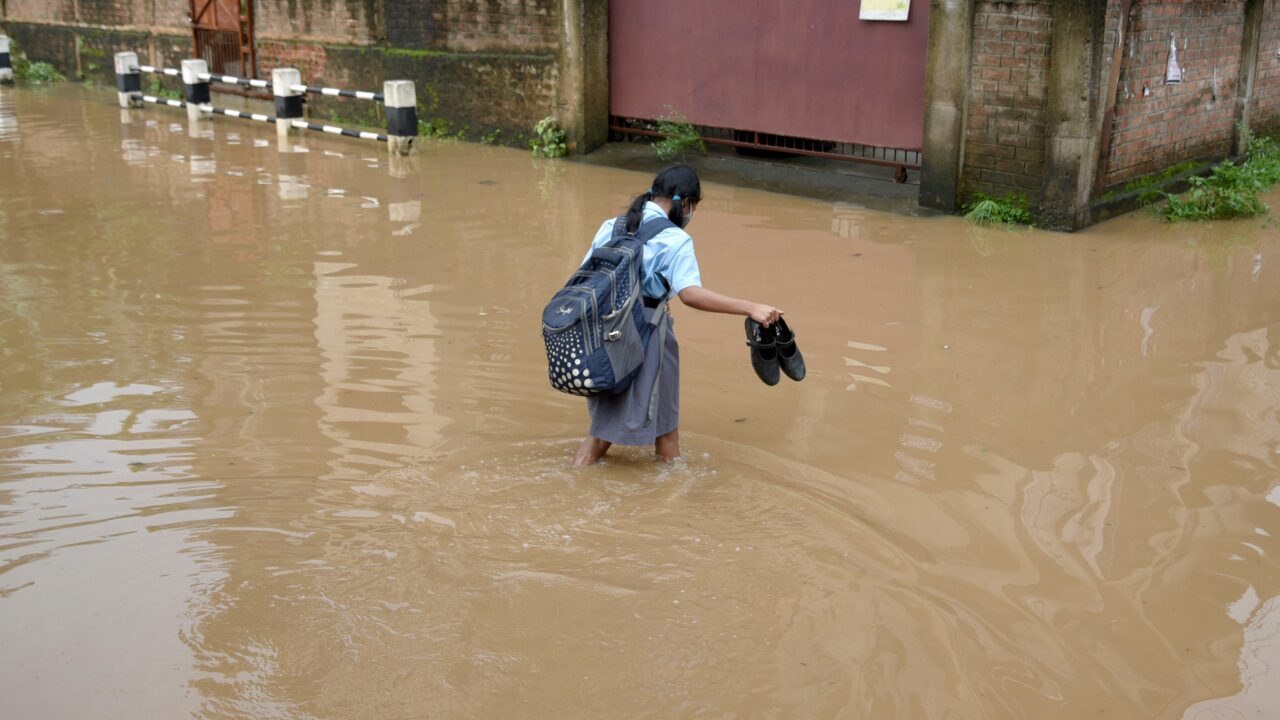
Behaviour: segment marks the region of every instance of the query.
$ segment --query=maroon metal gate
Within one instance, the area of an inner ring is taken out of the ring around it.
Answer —
[[[211,73],[254,78],[257,74],[253,43],[252,0],[190,0],[191,20],[196,57],[205,59]]]
[[[633,119],[652,120],[675,111],[700,128],[707,141],[768,147],[804,154],[841,156],[902,167],[918,167],[923,135],[925,65],[928,36],[929,0],[912,0],[907,22],[860,21],[860,0],[645,0],[610,0],[610,107],[615,129],[645,131]]]

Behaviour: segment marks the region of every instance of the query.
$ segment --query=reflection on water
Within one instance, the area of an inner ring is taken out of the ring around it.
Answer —
[[[1265,717],[1280,714],[1274,683],[1280,519],[1280,297],[1273,232],[1260,222],[1167,227],[1146,216],[1127,217],[1071,237],[973,228],[955,219],[904,219],[861,209],[711,185],[693,228],[707,285],[784,306],[810,366],[806,382],[767,388],[753,378],[738,322],[679,309],[686,458],[668,467],[626,448],[590,470],[566,466],[587,418],[580,402],[547,389],[533,315],[580,257],[591,230],[643,188],[648,177],[461,143],[430,143],[417,158],[385,158],[375,146],[323,136],[278,142],[272,129],[222,119],[191,124],[162,107],[120,113],[109,93],[66,87],[0,91],[0,551],[0,681],[8,717],[689,717]]]
[[[0,89],[0,142],[16,142],[20,140],[19,124],[16,112],[16,100],[15,93],[11,88]],[[4,157],[10,157],[7,153]]]

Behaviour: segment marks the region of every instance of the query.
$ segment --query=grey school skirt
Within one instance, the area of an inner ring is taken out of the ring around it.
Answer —
[[[645,358],[638,375],[627,390],[617,395],[587,397],[588,407],[591,419],[589,435],[614,444],[639,446],[653,444],[656,438],[677,429],[679,417],[679,349],[673,330],[673,322],[668,312],[665,321],[669,324],[664,344],[659,348],[656,333],[647,348]],[[654,419],[650,423],[647,417],[651,395],[656,380],[659,391],[654,406]],[[651,321],[654,309],[646,307],[643,314],[646,321]],[[664,353],[660,376],[658,372],[659,353]]]

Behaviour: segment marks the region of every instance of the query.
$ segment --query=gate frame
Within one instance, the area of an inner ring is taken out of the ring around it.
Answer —
[[[200,30],[232,33],[236,34],[241,65],[240,74],[249,78],[257,78],[258,74],[253,19],[253,0],[239,0],[240,11],[236,16],[234,29],[219,25],[219,11],[222,7],[222,0],[188,0],[193,43],[194,57],[204,57]],[[212,12],[214,22],[210,26],[201,23]],[[210,70],[216,72],[220,70],[211,63]],[[202,7],[198,12],[197,5],[202,3]]]

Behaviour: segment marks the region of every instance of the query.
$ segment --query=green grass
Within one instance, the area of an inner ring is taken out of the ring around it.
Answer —
[[[1251,138],[1247,139],[1246,159],[1239,163],[1227,160],[1214,167],[1208,176],[1191,178],[1189,190],[1181,195],[1163,194],[1168,201],[1159,211],[1169,221],[1228,219],[1250,217],[1266,214],[1269,210],[1259,195],[1280,182],[1280,145],[1272,138]]]
[[[1031,225],[1035,224],[1035,218],[1029,210],[1025,196],[1011,193],[997,198],[980,193],[976,193],[973,201],[964,208],[964,218],[977,224]]]

